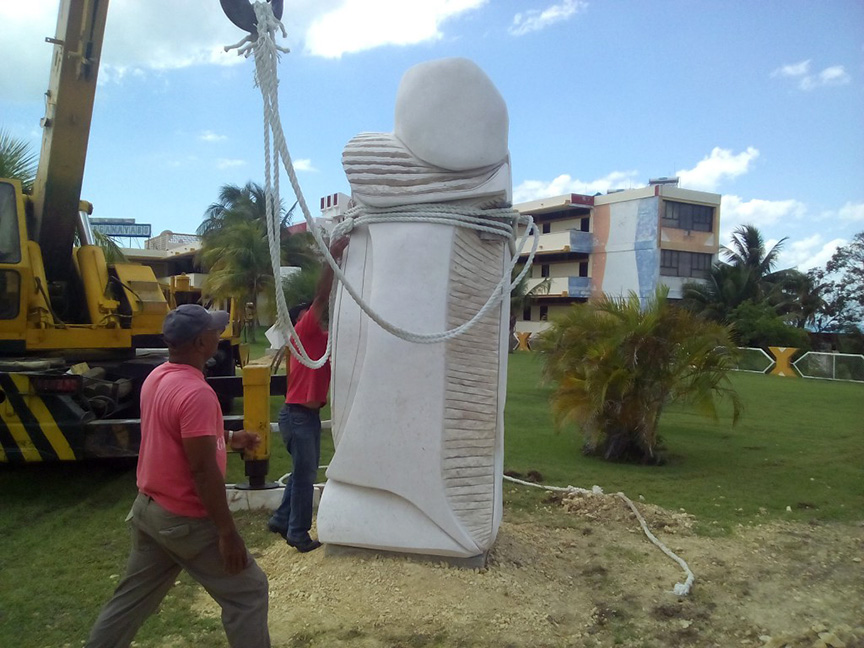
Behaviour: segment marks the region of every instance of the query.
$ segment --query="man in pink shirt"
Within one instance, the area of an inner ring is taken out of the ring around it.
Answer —
[[[169,360],[151,372],[141,389],[141,443],[137,474],[139,492],[128,518],[133,540],[125,577],[101,612],[87,641],[86,648],[117,648],[129,646],[140,626],[157,608],[183,568],[200,583],[222,607],[223,624],[231,648],[269,648],[267,578],[249,554],[229,512],[225,491],[226,441],[234,449],[255,448],[260,441],[257,435],[245,431],[225,432],[218,398],[202,374],[206,361],[216,353],[221,332],[229,322],[226,311],[211,312],[198,305],[187,304],[167,314],[162,334],[169,348]]]
[[[287,543],[301,552],[308,552],[320,547],[320,542],[310,536],[312,517],[314,484],[320,461],[320,443],[321,429],[320,410],[327,402],[331,373],[330,362],[318,369],[309,369],[289,353],[288,385],[285,404],[279,414],[279,429],[293,464],[292,472],[286,483],[282,501],[268,522],[269,530],[282,536]],[[313,303],[296,305],[289,313],[296,332],[308,356],[313,359],[321,358],[326,350],[328,335],[324,329],[334,271],[325,263]],[[339,262],[349,240],[343,236],[332,243],[330,253]]]

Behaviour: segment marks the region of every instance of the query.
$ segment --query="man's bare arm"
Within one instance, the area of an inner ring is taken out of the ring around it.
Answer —
[[[329,264],[325,262],[316,289],[316,293],[311,307],[319,323],[322,321],[322,316],[328,307],[329,301],[334,275],[333,270]],[[342,255],[349,242],[348,236],[341,236],[330,244],[330,252],[337,263],[341,261]]]
[[[219,538],[219,550],[227,572],[234,574],[246,568],[247,554],[244,542],[236,529],[233,518],[228,508],[224,481],[216,459],[216,437],[210,436],[183,438],[183,447],[189,463],[196,490],[210,518],[216,526]]]

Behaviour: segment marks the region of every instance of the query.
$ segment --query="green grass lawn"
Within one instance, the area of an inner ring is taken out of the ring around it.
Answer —
[[[536,469],[548,484],[590,487],[597,484],[607,492],[622,491],[633,499],[642,494],[646,501],[673,509],[684,508],[706,524],[726,529],[738,522],[772,517],[847,521],[864,519],[864,384],[796,379],[741,373],[731,374],[731,379],[743,402],[745,410],[736,427],[731,425],[731,407],[716,421],[675,405],[665,411],[660,425],[669,460],[665,466],[639,466],[610,463],[581,454],[582,439],[573,426],[558,433],[554,429],[547,401],[552,388],[540,384],[541,359],[537,355],[518,353],[511,356],[505,424],[505,467],[522,473]],[[513,498],[515,504],[522,501],[521,494]]]
[[[573,428],[556,433],[548,409],[549,386],[540,385],[540,358],[528,353],[511,354],[505,426],[505,469],[524,473],[538,471],[548,485],[602,486],[606,492],[619,491],[671,509],[683,508],[697,516],[702,533],[726,532],[737,524],[774,519],[818,520],[847,522],[864,520],[864,385],[741,374],[731,376],[747,409],[736,428],[727,417],[714,422],[678,406],[664,413],[660,429],[669,454],[668,464],[658,467],[611,464],[581,455],[581,440]],[[122,522],[136,493],[134,469],[104,463],[0,466],[0,646],[33,647],[79,645],[120,576],[128,550],[128,537]],[[162,645],[167,637],[180,633],[186,646],[224,645],[219,620],[200,619],[188,609],[197,589],[185,575],[171,592],[160,613],[149,620],[136,638],[140,646]],[[566,524],[564,517],[543,512],[543,492],[509,484],[505,489],[505,515],[514,518],[536,514],[549,524]],[[265,513],[254,512],[238,515],[239,526],[250,547],[263,547],[276,538],[264,530]],[[270,477],[275,479],[290,469],[290,460],[277,436],[273,441]],[[242,463],[237,455],[230,457],[228,481],[245,481]],[[322,462],[328,462],[334,450],[328,434],[322,440]],[[282,399],[274,396],[271,410],[276,415]]]

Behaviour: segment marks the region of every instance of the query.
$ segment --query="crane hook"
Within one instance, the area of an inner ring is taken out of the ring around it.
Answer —
[[[225,14],[234,24],[244,30],[254,34],[257,30],[257,19],[250,0],[219,0]],[[274,16],[278,19],[281,19],[283,8],[283,0],[266,0],[271,3]]]

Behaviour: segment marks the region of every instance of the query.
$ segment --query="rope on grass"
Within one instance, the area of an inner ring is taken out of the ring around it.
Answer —
[[[635,515],[646,537],[666,555],[677,563],[684,571],[687,576],[684,583],[676,583],[671,592],[677,596],[687,596],[690,592],[695,578],[687,563],[673,552],[650,531],[644,518],[633,503],[622,491],[614,494],[625,502]],[[505,475],[504,479],[508,481],[522,485],[554,492],[573,493],[595,495],[604,495],[602,488],[596,485],[590,490],[569,485],[567,487],[547,486],[521,480]]]

